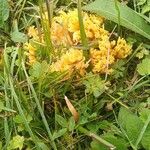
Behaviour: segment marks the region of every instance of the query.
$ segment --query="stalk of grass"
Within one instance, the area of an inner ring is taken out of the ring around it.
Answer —
[[[47,131],[49,138],[51,142],[51,144],[54,150],[57,150],[57,148],[52,136],[52,134],[50,130],[49,126],[43,111],[38,98],[32,83],[28,75],[23,61],[22,62],[22,67],[24,71],[27,81],[32,93],[36,103],[38,110],[39,111],[42,118],[42,120]]]
[[[80,34],[83,47],[84,51],[84,55],[87,60],[88,56],[88,42],[85,31],[83,21],[82,11],[81,0],[78,0],[78,4],[77,2],[78,8],[78,15],[80,30]]]
[[[113,150],[117,148],[114,146],[114,145],[103,139],[97,135],[80,126],[79,125],[78,129],[80,132],[86,134],[86,135],[91,137],[95,139],[106,146],[109,147],[110,150]]]
[[[50,0],[46,0],[46,4],[48,15],[49,26],[51,27],[52,22],[50,21],[52,21],[53,13],[52,9],[51,5],[52,5],[53,5],[53,1],[51,1],[51,4],[50,6]]]
[[[13,75],[15,63],[18,53],[18,47],[14,54],[12,60],[10,68],[10,72],[12,76]]]
[[[48,59],[51,63],[51,60],[53,52],[53,47],[51,39],[51,33],[50,29],[51,25],[51,21],[49,20],[51,20],[50,15],[49,15],[48,16],[48,23],[46,20],[46,14],[45,14],[46,12],[43,7],[44,2],[42,1],[44,0],[39,0],[39,4],[40,12],[39,11],[41,19],[41,23],[44,35],[44,40],[46,43],[46,51],[41,51],[43,52],[45,57],[48,58]],[[48,13],[48,14],[50,13],[49,11]],[[46,10],[48,11],[50,10]]]
[[[133,0],[134,10],[137,11],[136,4],[136,0]]]
[[[121,19],[120,14],[120,10],[118,5],[118,1],[117,0],[113,0],[115,1],[115,7],[118,14],[118,33],[120,36],[120,26],[121,20],[120,17]]]
[[[121,102],[120,99],[122,97],[116,98],[115,98],[111,95],[107,93],[106,93],[108,96],[114,100],[111,104],[114,104],[116,102],[120,104],[122,106],[128,109],[129,109],[129,107]]]
[[[4,148],[7,147],[10,141],[11,133],[9,127],[10,126],[8,122],[8,118],[6,116],[4,119],[4,126],[5,140],[6,142]],[[10,104],[8,98],[7,90],[5,89],[7,89],[7,85],[6,85],[8,81],[7,80],[6,78],[5,81],[4,88],[5,96],[5,100],[7,109],[8,108],[10,108]],[[4,75],[5,79],[7,76],[4,68]]]
[[[148,77],[146,75],[142,77],[137,81],[135,82],[127,92],[127,94],[128,94],[133,91],[146,84],[147,83],[149,83],[149,79],[142,82],[141,82],[144,78]]]
[[[5,47],[4,54],[4,68],[6,71],[6,75],[8,78],[8,80],[10,88],[11,95],[12,95],[15,102],[17,106],[19,113],[21,116],[23,120],[25,126],[28,132],[36,146],[37,149],[40,150],[39,143],[38,145],[37,139],[33,133],[29,125],[24,113],[20,103],[19,100],[19,99],[15,91],[15,89],[13,83],[13,79],[11,75],[8,67],[11,65],[9,65],[8,56],[6,50],[6,49]]]
[[[10,138],[11,134],[9,130],[9,126],[7,117],[5,117],[4,120],[4,128],[5,138],[6,142],[4,148],[7,147],[10,140]],[[5,67],[4,69],[4,89],[5,97],[6,107],[9,108],[10,107],[10,103],[9,102],[7,93],[8,79],[7,77]]]
[[[19,13],[18,15],[18,19],[19,21],[24,7],[26,3],[26,0],[23,0],[23,4],[22,2],[21,7],[18,13]]]
[[[129,64],[128,63],[137,53],[141,48],[142,48],[143,44],[142,42],[136,49],[135,51],[134,49],[134,51],[131,55],[127,60],[125,64]]]

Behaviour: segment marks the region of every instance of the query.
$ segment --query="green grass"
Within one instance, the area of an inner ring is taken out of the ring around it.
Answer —
[[[116,0],[114,2],[114,6],[118,14],[118,18],[119,22],[117,31],[116,25],[110,21],[106,21],[105,27],[110,33],[113,31],[112,35],[109,39],[116,39],[120,33],[128,42],[132,44],[133,50],[131,55],[125,59],[117,61],[112,67],[115,71],[111,74],[95,74],[90,70],[92,66],[89,66],[86,73],[83,77],[75,70],[69,79],[67,77],[69,70],[65,72],[50,72],[50,65],[56,58],[55,48],[55,43],[52,42],[51,33],[52,20],[53,16],[57,15],[60,9],[67,11],[77,7],[81,41],[81,45],[76,46],[85,51],[84,56],[89,60],[89,51],[91,44],[89,40],[86,36],[82,12],[82,5],[87,5],[89,1],[74,1],[70,0],[64,1],[47,1],[39,0],[37,3],[32,0],[22,0],[9,3],[4,3],[7,1],[0,0],[6,8],[4,14],[10,13],[5,17],[0,15],[0,50],[0,59],[2,62],[0,65],[0,149],[4,150],[27,149],[47,150],[52,149],[56,150],[63,149],[74,150],[78,149],[105,150],[109,149],[124,150],[141,150],[139,149],[149,150],[150,128],[150,69],[148,65],[150,62],[150,46],[149,40],[140,35],[134,33],[120,25],[121,17],[119,8]],[[16,21],[17,34],[15,39],[19,40],[27,37],[27,28],[32,25],[37,26],[39,32],[43,27],[43,31],[44,37],[45,43],[40,45],[40,59],[32,66],[27,65],[27,57],[24,52],[23,41],[16,41],[11,37],[14,27],[11,25]],[[147,1],[141,5],[137,4],[137,1],[129,1],[128,6],[134,10],[139,12],[147,18],[149,11],[142,14],[143,7],[147,5]],[[64,97],[66,95],[79,116],[78,121],[73,119],[74,112],[70,112],[71,107],[66,104]],[[48,11],[48,22],[44,20],[44,12]],[[0,12],[4,11],[0,7]],[[61,47],[59,48],[61,56]]]

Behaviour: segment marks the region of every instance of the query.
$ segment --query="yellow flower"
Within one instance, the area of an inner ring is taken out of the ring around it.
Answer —
[[[66,13],[62,11],[61,12],[59,16],[53,18],[51,32],[52,30],[52,40],[54,44],[59,45],[76,45],[80,43],[81,43],[80,30],[78,15],[78,13],[77,9],[76,9],[72,11],[68,11],[68,13]],[[88,38],[88,40],[92,41],[101,37],[101,36],[108,35],[108,32],[102,28],[102,26],[104,19],[95,15],[90,15],[87,13],[83,12],[83,21],[87,38]]]
[[[117,45],[115,40],[111,41],[110,42],[108,34],[101,37],[101,39],[99,39],[99,47],[97,49],[91,48],[90,53],[91,61],[93,68],[92,72],[93,71],[95,73],[110,73],[112,72],[111,65],[114,64],[117,59],[122,59],[128,56],[131,52],[131,46],[129,45],[127,45],[126,41],[124,39],[118,38]]]
[[[26,54],[28,57],[29,64],[32,65],[36,60],[36,53],[35,55],[36,48],[35,48],[29,43],[25,43],[24,48],[26,51],[27,49],[27,53]]]
[[[76,46],[79,42],[80,41],[81,41],[80,31],[77,31],[73,33],[73,41]]]
[[[68,18],[67,16],[68,20],[67,19],[68,26],[68,31],[71,32],[75,32],[80,30],[78,16],[78,11],[76,10],[72,11],[69,11],[68,14]]]
[[[52,19],[51,34],[51,39],[54,46],[54,51],[59,55],[55,56],[55,62],[52,63],[50,67],[51,72],[57,71],[62,72],[68,72],[68,78],[77,71],[80,75],[84,75],[88,66],[88,63],[86,65],[85,59],[83,55],[83,51],[79,49],[71,48],[69,47],[76,47],[81,44],[81,39],[79,22],[77,9],[66,12],[60,11],[58,16],[57,16]],[[90,14],[83,11],[83,22],[85,30],[86,35],[90,46],[94,43],[95,44],[90,50],[89,60],[86,62],[91,62],[92,70],[95,73],[103,74],[105,73],[110,74],[113,70],[111,69],[112,65],[119,59],[126,58],[131,52],[131,46],[126,43],[125,39],[119,37],[117,41],[115,40],[110,41],[110,33],[104,29],[104,18],[94,15],[96,14]],[[33,64],[36,60],[36,49],[30,42],[25,46],[28,51],[29,64]],[[41,37],[42,40],[39,39],[37,29],[31,26],[28,31],[28,35],[33,38],[36,42],[40,42],[44,43],[43,33]],[[48,21],[47,13],[45,14],[44,21]]]
[[[34,39],[38,39],[39,37],[38,38],[38,33],[37,28],[36,30],[34,26],[30,26],[28,29],[28,33],[29,37],[33,37]]]
[[[119,37],[117,43],[117,44],[114,49],[113,52],[114,57],[120,59],[125,58],[130,54],[132,50],[130,45],[128,45],[124,39]]]
[[[90,51],[91,58],[91,62],[93,67],[92,71],[95,73],[103,73],[101,74],[108,72],[106,73],[111,73],[112,71],[112,69],[110,69],[110,65],[114,63],[115,62],[115,58],[111,55],[107,55],[109,54],[105,51],[100,50],[96,49],[93,49],[93,47]]]
[[[73,72],[74,71],[79,71],[79,74],[80,72],[82,76],[85,72],[85,70],[86,66],[84,62],[85,58],[84,58],[82,50],[75,49],[71,48],[72,49],[69,49],[66,53],[61,56],[59,60],[51,65],[51,69],[52,73],[54,71],[61,71],[59,72],[69,71],[71,75]]]

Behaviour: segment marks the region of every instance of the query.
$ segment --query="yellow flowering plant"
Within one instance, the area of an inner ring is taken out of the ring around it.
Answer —
[[[39,5],[32,5],[33,0],[15,2],[15,16],[10,15],[10,19],[13,18],[18,22],[18,30],[9,36],[10,40],[3,43],[0,48],[0,114],[1,118],[0,127],[1,138],[0,145],[0,149],[14,149],[12,148],[45,150],[52,149],[56,150],[67,149],[71,150],[76,149],[114,149],[118,150],[139,149],[149,149],[149,141],[147,140],[148,126],[143,133],[143,127],[147,126],[150,119],[147,115],[150,104],[149,80],[150,70],[149,42],[138,34],[137,38],[130,30],[120,27],[103,17],[81,10],[87,7],[85,3],[95,1],[93,0],[76,1],[72,0],[39,0]],[[91,9],[95,10],[95,13],[103,13],[105,17],[108,14],[113,17],[115,21],[119,20],[119,10],[120,10],[120,22],[128,14],[114,6],[107,8],[104,5],[111,6],[115,1],[117,6],[118,1],[110,0],[96,0],[94,4],[90,4]],[[21,140],[20,148],[18,145],[18,140],[13,139],[17,136],[23,136],[24,140]],[[128,15],[126,19],[130,27],[133,16]],[[63,2],[69,1],[68,6],[63,6],[59,4]],[[24,28],[33,23],[28,29]],[[15,40],[11,42],[13,35]],[[73,9],[76,5],[78,9]],[[134,51],[132,54],[132,44]],[[24,38],[24,32],[27,34]],[[14,28],[10,26],[10,30]]]
[[[50,29],[51,33],[51,38],[53,46],[54,55],[52,61],[50,65],[50,72],[58,72],[68,71],[70,76],[74,71],[78,71],[79,74],[83,76],[86,72],[89,65],[91,66],[91,70],[93,73],[106,74],[110,74],[113,70],[111,67],[117,60],[126,58],[130,54],[132,50],[131,45],[127,44],[128,43],[124,39],[120,37],[116,40],[110,40],[111,35],[104,27],[104,23],[105,19],[96,15],[87,13],[88,12],[83,12],[83,22],[87,39],[88,39],[89,49],[89,55],[88,60],[86,60],[83,52],[80,33],[80,29],[78,17],[78,12],[75,8],[75,10],[71,10],[67,12],[60,11],[58,16],[55,16],[52,21],[52,24]],[[39,31],[34,26],[30,26],[28,30],[28,34],[30,38],[29,43],[25,43],[25,49],[27,50],[28,62],[31,65],[40,59],[37,54],[38,53],[37,49],[38,45],[45,45],[44,36],[42,32],[41,32],[39,37]],[[47,17],[45,17],[45,21],[49,21]],[[45,50],[43,48],[41,51]],[[59,58],[58,56],[59,53]]]

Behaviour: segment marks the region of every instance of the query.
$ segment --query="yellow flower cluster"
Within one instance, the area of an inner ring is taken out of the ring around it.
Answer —
[[[33,26],[32,26],[28,28],[28,35],[29,37],[33,37],[33,39],[37,39],[38,41],[39,38],[37,29]]]
[[[56,61],[52,63],[50,68],[52,72],[57,71],[63,72],[65,71],[69,71],[71,75],[76,70],[80,75],[84,75],[88,63],[90,63],[92,67],[92,71],[95,73],[99,73],[103,74],[105,73],[109,74],[113,71],[110,66],[115,63],[118,59],[122,59],[127,57],[131,52],[131,46],[127,44],[124,39],[119,37],[117,41],[116,40],[110,41],[110,33],[104,29],[104,18],[96,16],[96,15],[83,12],[83,22],[87,38],[89,43],[95,43],[97,44],[90,49],[89,59],[86,63],[83,54],[83,50],[77,48],[81,43],[80,29],[77,9],[67,12],[61,11],[59,15],[53,18],[52,22],[51,31],[51,39],[55,48],[58,53],[61,46],[60,54],[62,51],[64,52],[60,57],[56,56]],[[36,60],[36,49],[31,43],[27,43],[25,46],[28,51],[29,64],[33,64]],[[37,29],[32,26],[28,29],[28,34],[34,41],[41,42],[40,38],[42,39],[42,43],[44,43],[43,36],[39,38]],[[62,50],[66,47],[67,51]]]
[[[27,50],[26,54],[28,57],[28,61],[29,65],[31,65],[35,63],[36,61],[36,48],[34,47],[29,43],[25,43],[24,45],[24,49]]]
[[[52,72],[57,71],[63,72],[65,71],[69,71],[70,76],[74,71],[79,71],[77,72],[81,75],[84,75],[85,71],[85,69],[87,66],[84,61],[85,61],[85,57],[83,55],[83,51],[78,49],[75,49],[71,48],[71,49],[61,56],[61,58],[56,62],[51,65],[51,70]]]
[[[31,65],[36,62],[36,48],[35,43],[44,43],[43,36],[43,35],[42,33],[39,37],[39,33],[37,29],[37,28],[34,27],[36,26],[30,26],[28,29],[28,35],[31,39],[31,40],[30,42],[26,42],[24,45],[24,49],[27,51],[26,54],[28,57],[28,64]],[[34,46],[33,44],[34,42]]]
[[[90,52],[92,65],[93,65],[93,72],[98,73],[107,73],[109,74],[114,70],[110,69],[110,65],[111,65],[117,61],[117,59],[122,59],[127,57],[131,52],[131,46],[127,44],[125,40],[119,37],[117,43],[113,40],[114,41],[109,41],[109,37],[104,37],[103,39],[99,40],[99,47],[97,49],[91,48]]]
[[[51,31],[52,31],[52,39],[54,44],[61,45],[76,45],[81,43],[80,30],[77,10],[72,10],[74,11],[70,11],[67,13],[61,11],[59,16],[54,17],[53,19]],[[100,38],[104,36],[104,35],[108,35],[108,31],[104,30],[102,26],[104,19],[95,15],[89,14],[84,12],[83,15],[83,21],[85,29],[86,35],[89,41],[92,41]]]

